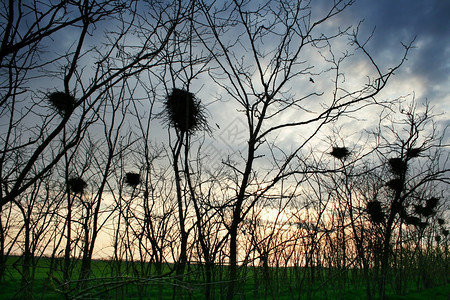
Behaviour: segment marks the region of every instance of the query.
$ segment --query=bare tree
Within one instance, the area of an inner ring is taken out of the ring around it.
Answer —
[[[404,119],[399,121],[392,119],[390,124],[385,125],[384,133],[381,126],[377,134],[381,141],[378,152],[385,167],[384,174],[390,174],[383,177],[386,191],[368,203],[367,209],[372,221],[383,225],[381,260],[381,268],[380,297],[385,299],[386,287],[392,250],[392,239],[395,233],[401,236],[402,228],[402,223],[424,229],[429,225],[430,217],[435,216],[439,201],[446,195],[439,192],[447,190],[445,186],[449,183],[448,153],[445,149],[446,145],[444,144],[445,130],[439,133],[433,120],[433,115],[427,103],[422,111],[416,108],[417,103],[413,102],[399,111]]]
[[[376,283],[378,283],[378,292],[381,298],[385,297],[386,287],[392,268],[397,268],[394,283],[395,290],[400,294],[407,281],[403,269],[404,249],[408,242],[407,235],[410,230],[422,232],[429,226],[437,212],[438,205],[448,192],[448,152],[443,142],[445,131],[438,133],[429,105],[425,104],[423,110],[419,110],[414,101],[397,112],[387,108],[380,117],[379,128],[366,139],[373,138],[374,142],[364,145],[368,149],[353,150],[343,147],[333,147],[331,154],[339,161],[333,172],[329,172],[321,178],[321,185],[326,187],[332,198],[340,202],[339,207],[343,221],[341,225],[347,227],[356,250],[356,255],[363,268],[363,275],[366,286],[366,295],[368,299],[373,298],[377,290]],[[344,254],[344,258],[353,259],[349,254]],[[340,241],[349,247],[349,241]],[[422,240],[419,234],[415,241]]]
[[[179,284],[183,279],[184,270],[188,260],[188,242],[190,234],[195,229],[196,237],[194,238],[201,246],[201,254],[205,261],[206,278],[205,293],[206,300],[211,298],[212,264],[210,256],[210,251],[204,231],[204,212],[200,207],[201,189],[197,180],[202,180],[201,176],[191,175],[199,172],[198,165],[198,157],[190,158],[190,151],[195,141],[195,137],[207,134],[210,130],[206,118],[205,104],[194,93],[191,89],[197,78],[206,72],[211,55],[195,50],[202,44],[195,29],[195,19],[198,8],[195,2],[191,2],[187,7],[189,16],[188,21],[181,26],[174,36],[173,49],[168,48],[164,58],[166,63],[166,68],[159,76],[162,82],[168,82],[165,89],[167,95],[164,101],[163,119],[169,128],[169,143],[171,164],[174,172],[175,196],[177,200],[180,241],[179,257],[176,261],[176,278],[177,282],[174,288],[174,297],[179,297]],[[190,217],[192,206],[195,217]],[[170,129],[173,129],[174,136],[173,141]]]
[[[142,16],[137,14],[136,7],[142,3],[123,1],[86,1],[77,2],[63,1],[58,4],[47,4],[36,1],[8,1],[3,20],[5,29],[2,36],[1,61],[2,76],[1,113],[2,119],[8,120],[8,126],[2,138],[0,164],[2,182],[0,200],[1,206],[11,201],[35,183],[43,175],[56,165],[68,150],[77,144],[83,132],[97,118],[96,114],[107,90],[133,74],[158,63],[153,62],[166,45],[171,34],[181,18],[179,8],[165,10],[166,6],[148,5],[149,13]],[[47,54],[43,52],[52,38],[60,40],[69,28],[76,34],[75,43],[67,49],[63,48],[64,43],[58,44],[58,53]],[[88,37],[95,34],[99,38],[95,30],[106,22],[111,22],[119,27],[116,31],[107,32],[104,48],[99,45],[88,46]],[[136,46],[125,41],[127,33],[145,31],[145,38],[140,45]],[[34,165],[44,157],[47,162],[34,174]],[[55,82],[55,87],[39,86],[38,81],[45,79],[49,82]],[[85,71],[86,66],[94,66],[89,72]],[[58,113],[54,114],[49,111],[50,107]],[[48,151],[53,153],[50,159]],[[137,21],[145,19],[141,24]],[[86,61],[88,55],[91,60]]]
[[[403,266],[406,255],[401,246],[406,237],[416,236],[419,242],[411,247],[411,257],[427,258],[418,243],[427,243],[431,248],[440,241],[433,240],[446,225],[437,211],[446,192],[442,186],[448,183],[447,151],[433,124],[429,136],[422,137],[432,117],[427,107],[424,114],[417,114],[414,105],[401,112],[406,122],[391,120],[386,130],[380,120],[375,147],[358,156],[344,145],[333,145],[330,153],[315,149],[323,131],[342,118],[351,117],[368,107],[391,109],[392,100],[378,101],[377,96],[405,60],[411,44],[404,45],[396,65],[382,67],[367,50],[371,38],[360,40],[359,27],[337,28],[329,25],[355,1],[341,0],[315,6],[309,1],[198,1],[169,3],[164,1],[63,1],[57,4],[32,1],[5,1],[0,21],[3,31],[0,53],[0,117],[5,123],[0,140],[0,279],[5,269],[6,257],[15,244],[23,247],[23,284],[25,297],[31,297],[32,257],[49,246],[42,239],[52,235],[52,259],[49,277],[66,298],[91,296],[96,286],[90,286],[91,262],[101,231],[111,235],[114,264],[110,278],[102,278],[111,287],[128,289],[128,282],[136,284],[142,297],[156,270],[159,297],[163,296],[162,279],[166,275],[173,289],[173,299],[181,296],[189,278],[204,279],[203,292],[206,299],[215,298],[217,286],[228,300],[244,293],[239,281],[247,276],[247,265],[256,266],[254,296],[264,285],[264,296],[275,298],[279,290],[275,278],[290,278],[290,292],[313,299],[318,288],[334,286],[343,298],[357,263],[362,265],[367,298],[375,296],[373,280],[379,274],[378,290],[383,299],[390,272]],[[229,142],[234,151],[221,158],[217,170],[208,165],[208,141],[221,130],[213,132],[207,124],[206,104],[227,106],[225,119],[245,133],[241,140]],[[169,144],[152,140],[153,121],[162,116],[167,126]],[[365,59],[367,74],[352,74],[350,64],[355,56]],[[54,274],[59,256],[63,256],[62,277]],[[60,221],[50,229],[46,219],[53,215]],[[58,42],[70,31],[73,45]],[[81,271],[76,274],[74,266],[81,261]],[[161,99],[163,113],[157,111]],[[206,101],[211,94],[221,95]],[[202,85],[205,78],[213,84]],[[428,193],[431,188],[441,194]],[[293,269],[279,270],[282,265]]]
[[[235,294],[235,287],[237,280],[238,247],[237,242],[240,223],[255,204],[284,177],[303,172],[300,167],[301,162],[298,158],[304,148],[326,124],[370,104],[375,104],[374,98],[384,87],[393,74],[403,62],[410,46],[405,44],[405,53],[398,64],[383,71],[366,49],[367,41],[361,42],[358,33],[358,28],[336,29],[333,33],[320,29],[354,2],[352,1],[336,1],[327,7],[315,9],[305,1],[273,1],[255,4],[248,1],[230,1],[221,6],[199,1],[202,12],[199,24],[208,34],[202,33],[204,47],[214,56],[215,68],[210,69],[210,76],[223,90],[229,98],[235,101],[237,111],[241,112],[246,131],[246,145],[240,145],[243,149],[237,165],[228,165],[238,176],[232,202],[233,206],[229,231],[230,259],[230,282],[227,297],[231,299]],[[291,133],[306,128],[300,141],[277,163],[275,168],[260,182],[263,187],[251,193],[251,187],[258,175],[258,166],[267,148],[278,133]],[[349,41],[354,50],[366,57],[371,73],[366,75],[371,79],[359,88],[346,86],[341,79],[346,71],[344,62],[351,58],[347,52],[339,58],[334,52],[334,44],[343,39]],[[326,78],[332,72],[331,82],[323,82],[323,89],[311,89],[301,92],[293,87],[293,82],[311,84],[310,77]],[[324,60],[324,68],[319,69],[307,61],[313,52]],[[290,117],[290,114],[296,115],[295,119]]]
[[[175,28],[182,20],[181,6],[161,2],[84,0],[55,2],[35,1],[4,1],[0,20],[2,29],[0,56],[1,81],[0,98],[0,116],[5,125],[2,130],[0,146],[0,207],[6,205],[34,186],[51,170],[57,166],[70,150],[78,146],[91,125],[98,121],[101,112],[109,91],[133,75],[158,65],[158,56],[166,46]],[[130,42],[130,34],[135,34],[138,38]],[[1,247],[3,263],[5,247]],[[122,97],[113,101],[123,101]],[[98,210],[99,202],[93,212]],[[89,215],[95,219],[96,215]]]
[[[34,278],[37,264],[41,258],[45,255],[51,243],[51,232],[49,229],[52,224],[52,220],[57,217],[57,213],[62,202],[60,197],[53,191],[53,177],[51,173],[47,176],[37,183],[28,191],[13,201],[14,206],[21,216],[21,221],[16,224],[18,230],[21,237],[17,239],[12,239],[9,237],[13,247],[22,251],[19,265],[20,267],[19,273],[21,274],[21,289],[15,294],[27,299],[31,299],[33,294]],[[14,222],[14,218],[8,219]]]

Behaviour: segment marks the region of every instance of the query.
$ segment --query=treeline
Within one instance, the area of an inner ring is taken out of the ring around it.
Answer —
[[[20,297],[32,298],[40,258],[48,260],[47,284],[66,298],[88,295],[100,283],[91,265],[97,256],[110,260],[109,274],[102,275],[112,290],[127,285],[139,286],[139,297],[145,298],[147,289],[157,284],[161,297],[167,284],[175,300],[193,289],[200,290],[205,299],[241,297],[247,293],[246,284],[251,278],[254,297],[277,298],[288,290],[290,296],[313,298],[319,292],[344,298],[356,287],[363,287],[365,298],[386,297],[386,293],[404,294],[411,290],[448,283],[448,145],[445,128],[428,103],[421,105],[403,98],[383,100],[377,97],[405,61],[412,44],[402,44],[403,52],[396,65],[386,66],[370,53],[367,38],[360,37],[359,28],[330,28],[331,22],[354,1],[336,1],[328,6],[308,7],[301,1],[268,1],[265,5],[235,1],[220,4],[201,1],[95,1],[83,0],[45,4],[37,1],[9,2],[2,18],[1,70],[0,229],[0,280],[7,281],[13,267],[21,277]],[[365,60],[367,74],[354,74],[350,63]],[[12,267],[8,262],[11,255],[21,255]],[[366,130],[355,136],[359,124],[367,124]],[[362,113],[375,122],[362,122]],[[346,44],[347,52],[336,51]]]

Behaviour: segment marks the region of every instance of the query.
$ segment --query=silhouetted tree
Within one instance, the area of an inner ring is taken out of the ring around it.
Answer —
[[[127,23],[127,19],[131,20],[142,17],[136,13],[137,1],[117,1],[113,2],[101,0],[92,1],[84,0],[76,2],[66,1],[48,5],[24,1],[7,1],[5,15],[1,22],[4,29],[1,36],[0,61],[2,89],[0,103],[2,120],[8,120],[9,126],[2,131],[5,138],[1,141],[0,166],[2,182],[0,193],[0,207],[9,202],[30,187],[58,163],[67,151],[77,144],[85,131],[97,118],[96,112],[101,108],[104,93],[126,78],[152,66],[154,60],[166,46],[173,31],[181,19],[178,5],[168,11],[163,4],[150,5],[146,8],[155,13],[150,17],[143,17],[146,23]],[[109,21],[118,25],[116,32],[106,32],[105,45],[87,46],[87,40],[91,34],[99,40],[103,38],[99,29]],[[138,48],[127,46],[124,40],[129,31],[137,32],[145,30],[147,38]],[[93,66],[92,72],[81,72],[86,65],[84,59],[90,56],[89,66]],[[71,30],[69,48],[62,40],[67,30]],[[47,103],[60,115],[57,119],[42,103]],[[22,105],[28,109],[18,110],[17,105]],[[50,52],[46,49],[49,45],[56,51]],[[44,82],[55,86],[40,86]],[[58,90],[53,92],[39,92],[43,89],[47,91]],[[62,68],[55,67],[58,63]]]
[[[204,46],[211,54],[217,67],[209,72],[210,76],[225,93],[227,98],[235,100],[236,120],[240,117],[245,131],[245,139],[235,163],[228,165],[234,177],[234,194],[230,199],[232,213],[227,218],[232,223],[226,228],[229,232],[229,283],[227,299],[235,297],[238,281],[238,244],[239,226],[253,206],[284,177],[304,173],[301,153],[322,127],[351,111],[356,111],[367,105],[376,104],[372,100],[384,87],[393,74],[402,64],[410,47],[405,45],[405,53],[398,64],[383,71],[366,49],[367,42],[360,42],[357,28],[337,29],[324,35],[323,28],[354,1],[336,1],[318,11],[312,6],[305,6],[303,1],[288,1],[280,0],[261,3],[254,5],[249,2],[230,1],[219,7],[200,0],[201,15],[197,18],[203,20],[197,30],[201,35]],[[341,38],[349,38],[354,49],[366,57],[371,69],[368,83],[361,87],[346,86],[340,78],[346,72],[342,62],[351,58],[347,53],[337,57],[332,44]],[[262,182],[258,179],[261,188],[252,187],[259,173],[259,162],[278,135],[282,133],[296,136],[300,131],[304,134],[290,150],[281,150],[280,156],[273,163],[274,169],[261,171],[267,175]],[[329,88],[318,89],[318,81],[306,91],[294,88],[303,80],[307,84],[311,75],[321,75],[321,82]],[[313,52],[324,59],[323,69],[306,63]],[[332,78],[328,77],[326,70],[333,70]]]
[[[189,184],[190,180],[189,175],[189,171],[188,158],[190,146],[190,137],[198,130],[207,129],[207,125],[203,107],[199,100],[190,92],[185,90],[174,88],[168,95],[165,103],[165,108],[164,112],[170,127],[175,129],[177,138],[175,144],[171,150],[172,154],[176,191],[176,195],[178,206],[178,214],[181,240],[180,249],[180,256],[176,266],[176,272],[177,280],[182,281],[185,268],[187,261],[187,252],[189,231],[186,228],[186,219],[185,215],[187,210],[187,201],[183,200],[192,196],[191,185],[186,192],[182,186],[182,180],[181,171],[186,175],[186,180]],[[180,169],[181,155],[184,146],[184,150],[185,162]],[[180,293],[179,289],[176,285],[174,291],[178,290],[177,294]]]
[[[0,109],[0,117],[8,126],[2,127],[0,147],[0,207],[12,202],[38,183],[51,170],[58,166],[69,151],[77,147],[92,124],[98,121],[100,112],[105,104],[106,94],[132,76],[157,65],[158,56],[167,45],[175,27],[182,22],[181,3],[172,3],[133,1],[82,0],[45,3],[37,1],[7,1],[3,3],[4,13],[0,21],[3,30],[0,37]],[[131,32],[138,36],[146,36],[138,45],[131,44],[125,39]],[[0,271],[4,270],[4,242],[0,250]],[[147,11],[143,16],[138,12],[138,8]],[[123,95],[115,101],[123,101]]]
[[[444,151],[443,140],[445,132],[439,133],[435,125],[430,107],[427,103],[422,111],[416,108],[417,103],[413,102],[406,108],[401,110],[403,119],[399,122],[392,120],[386,132],[380,130],[377,134],[383,141],[377,150],[384,161],[385,169],[389,170],[384,177],[386,181],[386,191],[379,194],[386,198],[376,200],[383,208],[377,207],[376,212],[368,213],[380,223],[383,229],[383,235],[381,257],[381,265],[380,298],[385,299],[392,248],[392,237],[396,229],[401,235],[402,227],[396,224],[400,222],[421,228],[427,227],[429,218],[436,213],[435,209],[439,201],[439,186],[448,183],[449,171],[447,164],[448,154]],[[431,190],[430,186],[437,186]],[[423,196],[417,197],[418,193]],[[422,191],[427,191],[424,195]]]

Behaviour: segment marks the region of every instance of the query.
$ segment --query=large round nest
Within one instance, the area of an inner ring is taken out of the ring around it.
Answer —
[[[206,128],[206,119],[204,109],[199,100],[195,97],[193,93],[180,89],[174,88],[170,94],[167,97],[166,101],[164,102],[165,108],[166,121],[172,126],[183,133],[193,133],[198,130]]]

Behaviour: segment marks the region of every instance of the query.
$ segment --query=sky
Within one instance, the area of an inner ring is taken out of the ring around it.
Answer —
[[[376,29],[368,47],[374,57],[379,61],[388,65],[397,62],[402,54],[401,42],[407,44],[415,39],[413,44],[415,48],[409,53],[408,60],[392,80],[396,86],[388,86],[405,94],[415,92],[417,100],[422,101],[427,99],[441,110],[450,110],[450,15],[450,0],[356,0],[354,4],[337,16],[333,24],[357,25],[359,21],[364,20],[361,26],[362,34],[368,36],[373,29]],[[327,0],[313,0],[311,4],[312,8],[317,4],[332,2]],[[72,43],[73,39],[67,34],[67,43]]]
[[[422,103],[427,100],[435,107],[434,112],[441,115],[437,117],[442,127],[450,124],[450,118],[446,115],[450,110],[450,23],[448,16],[450,9],[450,0],[357,0],[354,4],[333,19],[332,26],[356,25],[362,19],[361,30],[362,36],[368,36],[375,29],[373,36],[367,47],[377,62],[384,66],[395,65],[403,55],[402,42],[407,44],[414,40],[414,47],[408,55],[408,59],[380,95],[381,98],[392,99],[402,95],[414,95],[417,102]],[[223,113],[224,108],[233,107],[232,103],[218,103],[207,106],[210,119],[210,126],[214,128],[214,140],[212,146],[224,147],[218,156],[222,156],[226,152],[238,150],[230,141],[226,129],[231,129],[241,130],[246,125],[239,121],[234,124],[234,117],[228,113]],[[199,79],[199,85],[205,85],[198,96],[204,103],[215,102],[215,97],[225,94],[214,84],[206,85]],[[315,85],[311,85],[308,80],[309,76],[301,83],[308,89],[316,88],[319,93],[321,85],[330,87],[330,81],[323,82],[317,77]],[[64,48],[74,42],[72,36],[64,31],[65,39],[61,44]],[[288,131],[278,138],[288,143],[292,143],[292,135]],[[153,136],[159,136],[163,140],[167,141],[167,130],[161,130]],[[331,1],[325,0],[311,0],[311,6],[319,5]],[[357,58],[352,67],[354,72],[359,72]],[[48,49],[54,49],[55,40],[50,40]],[[240,135],[240,139],[237,143],[245,142],[246,135]],[[365,74],[356,74],[358,78],[364,80]],[[95,36],[91,38],[95,43],[99,37]],[[44,82],[40,89],[47,87],[47,82]],[[215,128],[217,123],[221,129]],[[361,72],[366,71],[361,66]]]
[[[385,73],[389,66],[396,65],[402,58],[404,51],[402,44],[408,44],[412,43],[413,47],[408,54],[407,59],[379,96],[380,99],[393,99],[405,95],[407,100],[415,99],[419,106],[427,101],[434,107],[433,112],[438,115],[434,118],[440,129],[450,125],[450,118],[447,114],[450,110],[450,22],[449,14],[450,10],[450,1],[444,0],[423,1],[419,0],[357,0],[354,4],[334,18],[330,28],[339,26],[343,28],[347,25],[355,26],[361,21],[360,29],[361,37],[367,37],[374,31],[373,35],[366,47]],[[370,116],[366,110],[357,116],[363,119],[371,118],[365,125],[347,126],[350,130],[343,135],[354,135],[356,141],[361,128],[367,129],[372,126],[376,126],[376,117]],[[218,109],[211,106],[210,111],[213,119],[223,127],[232,126],[234,121],[230,122],[230,116],[222,113],[222,107]],[[354,73],[354,79],[360,83],[365,79],[366,66],[355,57],[349,69]],[[283,143],[286,148],[295,141],[291,131],[287,130],[278,137],[278,142]],[[330,87],[330,80],[324,81],[319,75],[314,86],[304,82],[306,88],[318,88],[322,83],[325,89]],[[222,129],[216,134],[223,142],[226,135]],[[316,4],[328,2],[319,0],[310,2],[312,7]],[[354,120],[347,120],[350,124],[354,124]],[[447,135],[447,139],[444,143],[450,144]],[[346,78],[349,83],[352,78]]]
[[[415,38],[414,48],[408,56],[408,60],[398,74],[399,79],[398,87],[409,93],[408,89],[416,87],[416,97],[422,102],[426,97],[431,104],[435,104],[443,110],[449,111],[450,103],[450,0],[431,0],[427,1],[415,0],[358,0],[355,5],[343,14],[341,18],[364,19],[364,26],[369,30],[375,27],[375,33],[369,47],[375,52],[386,56],[395,55],[400,42],[407,44]],[[420,82],[419,86],[410,86],[409,82]]]
[[[357,24],[361,20],[365,20],[361,25],[362,34],[368,36],[373,29],[376,29],[368,47],[375,59],[386,65],[393,64],[401,58],[403,53],[402,42],[406,44],[414,40],[414,47],[409,54],[406,62],[395,75],[380,97],[393,98],[400,95],[414,94],[417,101],[422,104],[427,99],[434,108],[435,113],[442,114],[436,118],[442,126],[450,125],[450,83],[450,0],[357,0],[355,4],[336,17],[336,24]],[[212,167],[220,165],[220,159],[231,152],[241,150],[235,144],[245,142],[246,134],[238,131],[244,128],[245,124],[240,121],[233,122],[234,118],[228,113],[223,113],[223,106],[216,106],[212,105],[207,108],[211,117],[210,126],[215,128],[215,122],[222,128],[214,130],[214,141],[206,144],[205,152],[209,152],[213,155],[211,163]],[[279,136],[280,140],[284,139],[286,147],[295,139],[291,135]],[[237,141],[231,141],[228,135],[228,130],[237,130]],[[206,89],[200,96],[201,100],[207,100],[207,96],[215,93]],[[162,130],[159,134],[162,140],[167,140],[167,130]],[[65,46],[72,44],[73,40],[68,34]],[[305,86],[313,87],[306,78]],[[52,41],[48,45],[50,50],[54,46]],[[317,78],[315,86],[319,86],[320,82]],[[359,127],[352,126],[351,131]],[[450,144],[448,138],[444,143]],[[46,81],[43,86],[48,86]],[[316,0],[312,0],[312,6]]]

